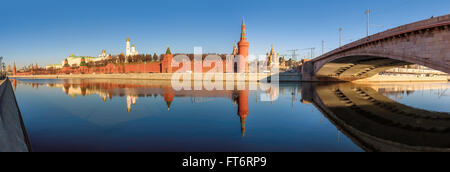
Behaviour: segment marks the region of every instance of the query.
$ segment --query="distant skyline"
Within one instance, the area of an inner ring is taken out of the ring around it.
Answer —
[[[371,10],[370,20],[372,25],[370,29],[372,34],[402,25],[436,16],[449,14],[450,1],[446,0],[358,0],[347,0],[283,1],[253,0],[241,1],[233,0],[225,1],[191,0],[121,1],[57,1],[53,0],[31,1],[0,1],[0,56],[4,57],[6,66],[16,61],[18,67],[36,62],[41,66],[58,63],[71,54],[97,57],[103,49],[112,54],[118,54],[125,51],[125,39],[129,37],[140,53],[162,54],[169,45],[173,53],[192,53],[195,46],[202,46],[204,53],[231,53],[235,41],[239,41],[242,18],[245,17],[247,33],[247,38],[250,43],[250,54],[259,55],[268,52],[272,43],[280,55],[289,55],[288,49],[304,49],[312,47],[316,48],[315,55],[321,55],[321,41],[325,40],[325,50],[329,51],[338,47],[339,41],[339,28],[343,27],[343,44],[349,43],[365,36],[366,32],[366,17],[364,13],[367,9]],[[298,52],[302,58],[308,55],[309,51],[303,50]]]

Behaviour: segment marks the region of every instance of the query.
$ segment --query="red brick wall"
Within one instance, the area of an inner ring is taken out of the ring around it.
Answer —
[[[105,66],[96,67],[92,67],[82,66],[77,68],[69,67],[64,67],[63,69],[55,70],[36,70],[28,72],[21,73],[17,73],[17,75],[42,75],[65,74],[101,74],[109,74],[132,73],[170,73],[175,72],[179,70],[183,67],[183,63],[176,67],[170,67],[171,63],[171,58],[168,60],[164,60],[161,62],[137,63],[129,64],[114,64],[110,63]],[[215,73],[220,72],[234,72],[234,63],[231,61],[228,62],[224,60],[221,65],[222,65],[222,70],[218,69],[211,71]],[[213,62],[208,67],[204,66],[201,68],[201,72],[205,73],[211,70],[217,66],[215,65],[220,65]],[[194,63],[192,60],[190,64],[190,71],[194,72]],[[202,65],[202,63],[198,63],[197,65]]]

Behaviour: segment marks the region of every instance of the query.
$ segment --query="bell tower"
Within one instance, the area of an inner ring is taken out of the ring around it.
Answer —
[[[125,55],[126,57],[130,56],[131,52],[130,43],[130,38],[127,38],[126,41],[126,51]]]

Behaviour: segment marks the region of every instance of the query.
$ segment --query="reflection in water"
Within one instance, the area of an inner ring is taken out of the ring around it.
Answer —
[[[31,112],[41,105],[38,101],[28,101],[29,94],[35,94],[44,97],[48,94],[59,94],[51,91],[61,87],[62,94],[72,96],[72,101],[60,96],[54,105],[45,105],[50,108],[61,108],[61,106],[89,106],[84,103],[96,104],[95,111],[66,107],[62,111],[79,116],[105,128],[104,130],[93,127],[91,132],[86,132],[86,124],[72,124],[79,120],[58,119],[57,122],[73,125],[67,133],[54,133],[86,140],[69,143],[60,140],[60,148],[49,143],[56,139],[37,131],[31,132],[32,142],[37,149],[47,151],[46,146],[52,146],[51,150],[82,150],[100,151],[104,150],[143,151],[359,151],[358,147],[366,151],[448,151],[450,146],[450,115],[446,112],[436,112],[412,107],[418,104],[401,104],[387,97],[405,92],[409,95],[415,95],[417,90],[445,90],[450,87],[449,83],[433,84],[426,83],[412,84],[373,84],[369,85],[335,84],[328,85],[307,83],[299,84],[283,84],[265,91],[257,90],[183,90],[179,91],[172,89],[171,82],[161,81],[129,80],[28,80],[13,80],[14,89],[19,86],[17,94],[23,98],[22,108]],[[245,142],[239,142],[230,131],[225,129],[233,126],[234,119],[230,118],[230,109],[228,102],[238,108],[233,112],[238,115],[240,122],[240,136]],[[42,127],[39,123],[29,120],[30,129]],[[118,103],[122,103],[126,104],[126,112],[120,110]],[[158,106],[166,105],[167,111],[158,111]],[[101,141],[89,141],[89,137],[100,139],[105,136]],[[61,112],[48,110],[43,113],[56,114]],[[41,115],[48,120],[58,117]],[[51,128],[62,132],[64,127]],[[111,144],[113,142],[121,142],[120,146]],[[91,98],[99,95],[101,100]],[[190,100],[190,104],[185,103],[186,98]],[[102,106],[95,103],[106,102]],[[329,120],[324,122],[323,115]],[[440,101],[443,107],[446,101]],[[100,130],[107,133],[95,133]],[[247,137],[249,130],[252,137]],[[76,130],[77,134],[70,134]],[[153,112],[153,118],[149,117]]]
[[[334,85],[312,85],[306,90],[304,86],[302,91],[311,93],[306,98],[325,114],[330,121],[343,130],[345,134],[366,151],[450,151],[450,113],[444,112],[438,112],[423,110],[401,104],[386,97],[374,90],[379,86],[368,86],[344,84],[336,84]],[[398,92],[402,92],[397,85],[393,88],[383,88],[381,93],[386,94],[394,94]],[[436,88],[448,87],[448,84],[444,85],[437,85]],[[410,89],[410,85],[402,88]],[[413,90],[409,90],[411,95]],[[391,93],[387,90],[393,90]]]
[[[62,91],[73,98],[79,96],[98,95],[106,103],[108,97],[110,101],[115,97],[126,97],[126,104],[127,112],[131,112],[134,105],[139,97],[152,97],[162,96],[166,104],[168,110],[170,111],[172,102],[174,101],[174,97],[191,97],[191,103],[195,103],[199,101],[197,98],[218,98],[220,97],[232,100],[234,104],[238,106],[238,115],[240,119],[242,136],[245,136],[245,128],[246,120],[249,114],[248,99],[249,96],[248,83],[246,83],[246,89],[242,90],[217,90],[213,91],[203,90],[195,90],[193,85],[190,90],[175,91],[172,87],[172,83],[169,81],[159,81],[135,80],[112,80],[114,81],[98,79],[100,80],[62,80],[58,83],[32,82],[27,83],[33,88],[39,89],[39,85],[45,85],[51,88],[62,88]],[[273,103],[274,99],[279,96],[279,88],[273,86],[266,90],[261,99],[264,100],[269,100]],[[16,87],[17,80],[13,78],[14,88]],[[240,88],[236,84],[234,88]]]

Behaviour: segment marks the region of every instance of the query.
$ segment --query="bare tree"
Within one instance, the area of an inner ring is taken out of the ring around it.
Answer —
[[[4,79],[5,75],[5,63],[3,61],[3,57],[0,57],[0,79]]]

